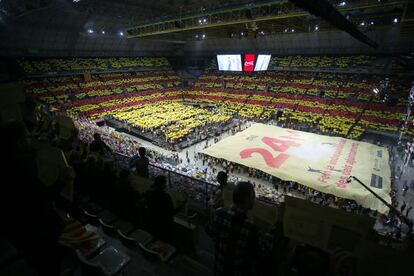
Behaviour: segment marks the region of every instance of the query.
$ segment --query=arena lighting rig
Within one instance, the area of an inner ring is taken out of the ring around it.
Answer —
[[[384,15],[383,10],[401,10],[408,0],[400,1],[396,0],[382,3],[375,0],[357,1],[341,6],[333,6],[326,0],[307,1],[301,0],[279,1],[258,1],[253,3],[186,13],[176,16],[148,21],[127,28],[126,34],[127,38],[142,38],[178,34],[193,40],[197,33],[213,32],[205,35],[212,39],[215,34],[222,34],[222,37],[227,37],[231,34],[249,31],[255,36],[267,34],[284,33],[284,29],[289,26],[287,33],[308,32],[310,27],[313,31],[322,31],[329,27],[324,21],[335,27],[348,33],[360,41],[373,47],[378,45],[366,36],[351,22],[354,18],[342,14],[356,11],[375,10],[381,13],[380,17],[391,17],[384,21],[391,25],[392,19],[402,14],[392,12]],[[312,23],[308,23],[309,13],[317,16]],[[245,26],[256,26],[254,31]]]

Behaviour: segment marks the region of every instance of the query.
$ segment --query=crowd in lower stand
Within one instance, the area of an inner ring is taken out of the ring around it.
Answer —
[[[268,192],[282,194],[299,194],[322,205],[339,207],[346,210],[375,216],[375,212],[361,208],[355,202],[341,199],[309,189],[292,182],[282,182],[258,171],[201,155],[195,157],[204,161],[209,169],[202,171],[185,169],[184,162],[176,155],[168,156],[152,151],[147,152],[135,141],[106,127],[99,127],[86,120],[75,120],[76,129],[59,122],[59,117],[51,117],[50,110],[40,107],[26,111],[24,123],[13,122],[1,125],[2,162],[4,171],[3,178],[9,182],[2,193],[1,204],[2,218],[9,224],[1,229],[18,250],[41,275],[59,275],[60,238],[68,218],[83,220],[79,207],[86,199],[121,214],[135,225],[149,231],[161,240],[172,241],[171,226],[174,214],[182,208],[181,204],[174,205],[172,197],[166,191],[167,185],[185,193],[191,198],[210,202],[210,206],[221,207],[222,203],[217,198],[227,184],[227,173],[247,171],[249,177],[272,182],[274,188],[229,178],[229,182],[237,182],[232,193],[233,204],[230,208],[216,209],[206,230],[215,243],[216,254],[215,275],[268,275],[280,269],[281,261],[288,259],[287,239],[282,235],[280,221],[269,233],[260,233],[254,223],[245,215],[253,206],[256,195],[277,202],[268,197]],[[296,275],[309,275],[310,270],[315,275],[344,275],[330,269],[328,253],[307,245],[296,244],[293,255],[298,259],[286,267],[290,271],[296,271]],[[394,238],[412,241],[412,223],[402,215],[394,214],[384,218],[384,224],[393,224],[397,230]],[[148,192],[141,193],[134,188],[134,177],[140,177],[140,183],[151,182]],[[210,182],[214,180],[216,187],[181,175],[186,174],[193,177],[200,173],[200,177]],[[309,269],[310,261],[305,259],[309,254],[317,259],[319,264]],[[128,164],[117,164],[119,153],[127,157]],[[164,168],[178,172],[168,179]],[[409,213],[412,207],[405,205],[401,212]],[[149,169],[150,163],[157,166]],[[45,160],[50,160],[50,164],[44,164]],[[218,184],[214,179],[218,173]],[[149,178],[156,174],[153,182]]]
[[[187,152],[187,160],[183,160],[176,154],[167,156],[154,150],[149,150],[150,163],[159,167],[184,175],[205,181],[216,186],[215,175],[220,171],[226,171],[229,175],[229,182],[236,183],[246,178],[242,176],[248,176],[255,188],[256,192],[258,198],[278,205],[284,201],[284,195],[289,194],[315,202],[324,206],[328,206],[342,209],[348,212],[371,215],[373,217],[377,217],[377,212],[363,207],[352,200],[340,198],[315,190],[292,181],[284,181],[258,170],[224,160],[219,159],[200,153],[194,153],[194,159],[202,162],[203,166],[201,167],[191,163]],[[115,152],[131,157],[136,153],[140,145],[136,140],[127,136],[120,134],[112,129],[107,127],[98,127],[85,119],[80,126],[80,136],[89,142],[93,133],[100,133],[105,141],[111,148]],[[207,199],[205,184],[203,182],[197,183],[193,181],[180,178],[176,174],[172,181],[180,191],[183,191],[189,194],[191,198],[202,201]],[[410,227],[402,226],[405,231],[403,235],[407,235],[407,230],[412,227],[410,222],[400,218],[391,212],[388,216],[380,217],[384,225],[390,226],[395,237],[401,237],[401,225],[405,224]],[[399,203],[395,195],[395,190],[393,182],[392,183],[392,203],[394,207],[398,207]],[[242,129],[239,123],[231,131],[233,134],[243,129],[246,125]],[[212,186],[208,190],[209,194],[216,189]],[[207,142],[204,148],[207,148],[208,144]],[[218,142],[218,136],[215,141]]]

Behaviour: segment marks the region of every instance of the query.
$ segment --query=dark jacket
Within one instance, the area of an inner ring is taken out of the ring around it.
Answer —
[[[144,194],[144,201],[145,201],[148,225],[151,233],[162,240],[169,240],[171,236],[171,230],[173,225],[174,211],[173,203],[170,195],[163,190],[162,190],[152,188]]]

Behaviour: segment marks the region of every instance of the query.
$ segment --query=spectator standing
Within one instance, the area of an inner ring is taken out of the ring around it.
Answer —
[[[401,213],[403,213],[404,209],[405,211],[406,206],[406,202],[404,200],[403,203],[401,207],[400,208]]]
[[[227,185],[228,176],[226,172],[222,171],[219,171],[217,175],[217,182],[219,183],[219,187],[216,192],[212,200],[212,204],[211,204],[214,209],[221,208],[219,207],[224,207],[224,202],[223,191]]]
[[[405,196],[407,191],[409,187],[405,184],[404,183],[402,190],[402,196]]]
[[[173,226],[174,208],[172,200],[170,195],[165,191],[166,187],[166,177],[161,175],[156,177],[152,186],[144,195],[144,200],[146,207],[146,217],[148,222],[148,226],[151,233],[158,238],[165,241],[171,241],[171,231]]]
[[[149,160],[146,156],[146,148],[142,147],[141,146],[138,150],[139,155],[136,155],[132,158],[131,165],[129,166],[137,168],[136,169],[136,171],[137,175],[145,177],[149,177],[149,170],[148,168],[149,164]]]
[[[253,185],[247,182],[240,182],[235,188],[233,194],[233,205],[229,208],[221,208],[217,209],[210,224],[207,226],[206,231],[213,239],[215,244],[215,275],[224,275],[228,276],[235,275],[255,275],[255,261],[258,250],[258,234],[257,229],[250,218],[247,217],[247,212],[253,208],[255,197],[255,193]]]
[[[96,133],[92,136],[94,137],[94,141],[90,144],[90,150],[91,152],[95,152],[100,154],[104,154],[106,150],[108,152],[112,152],[112,151],[109,146],[105,144],[106,143],[102,141],[100,134]]]
[[[408,219],[408,216],[413,207],[411,206],[409,206],[406,211],[406,215],[405,215]]]

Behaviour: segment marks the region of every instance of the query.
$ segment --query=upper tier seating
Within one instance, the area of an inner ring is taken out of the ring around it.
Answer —
[[[187,93],[193,98],[204,101],[215,101],[222,105],[227,101],[231,101],[232,109],[236,109],[239,115],[249,118],[268,119],[275,108],[284,108],[284,115],[278,120],[287,123],[304,123],[317,126],[322,133],[345,136],[352,138],[358,138],[367,129],[395,132],[400,128],[404,115],[407,102],[407,94],[409,90],[409,82],[404,80],[391,81],[387,93],[398,99],[396,106],[391,106],[384,104],[383,100],[373,93],[373,89],[378,87],[382,77],[378,76],[357,74],[310,73],[290,72],[270,72],[251,74],[229,73],[210,73],[202,75],[193,90]],[[229,99],[233,93],[237,94],[236,99]],[[410,125],[408,133],[413,133],[412,125]],[[245,107],[238,107],[241,103]]]
[[[163,57],[136,57],[134,58],[82,58],[60,59],[62,58],[50,59],[32,60],[24,59],[18,60],[18,64],[27,74],[40,73],[46,73],[55,72],[59,73],[66,72],[100,71],[102,71],[135,68],[170,68],[168,60]]]
[[[268,70],[301,70],[322,71],[333,70],[344,71],[373,72],[383,72],[387,69],[390,69],[394,71],[401,71],[401,66],[396,63],[396,58],[394,57],[371,56],[365,55],[343,56],[299,56],[301,55],[293,56],[275,56],[273,54],[269,63]],[[218,70],[217,59],[213,58],[206,68],[207,71],[214,71]]]
[[[156,131],[160,128],[167,141],[180,139],[205,125],[226,122],[232,117],[263,121],[271,119],[278,109],[283,109],[283,115],[277,119],[286,125],[297,124],[306,129],[311,128],[324,134],[344,136],[357,139],[368,129],[392,132],[398,131],[403,120],[409,87],[400,81],[391,81],[388,88],[389,94],[400,97],[396,106],[385,105],[382,100],[373,93],[373,89],[378,87],[382,78],[374,75],[294,72],[265,72],[256,74],[216,73],[203,74],[193,88],[185,89],[176,87],[180,84],[179,79],[172,71],[148,72],[93,75],[91,81],[86,82],[79,77],[45,78],[26,81],[29,91],[41,100],[65,109],[69,114],[92,118],[102,118],[106,115],[111,115],[115,118],[147,132]],[[212,104],[217,108],[214,112],[182,105],[182,101],[200,104]],[[413,133],[413,128],[411,124],[405,133]],[[179,115],[181,109],[186,115]]]
[[[360,55],[358,56],[283,56],[285,57],[272,56],[269,66],[269,69],[273,69],[278,67],[297,68],[320,68],[322,69],[327,68],[348,69],[374,68],[380,70],[385,68],[386,63],[382,62],[386,59],[373,56]]]

